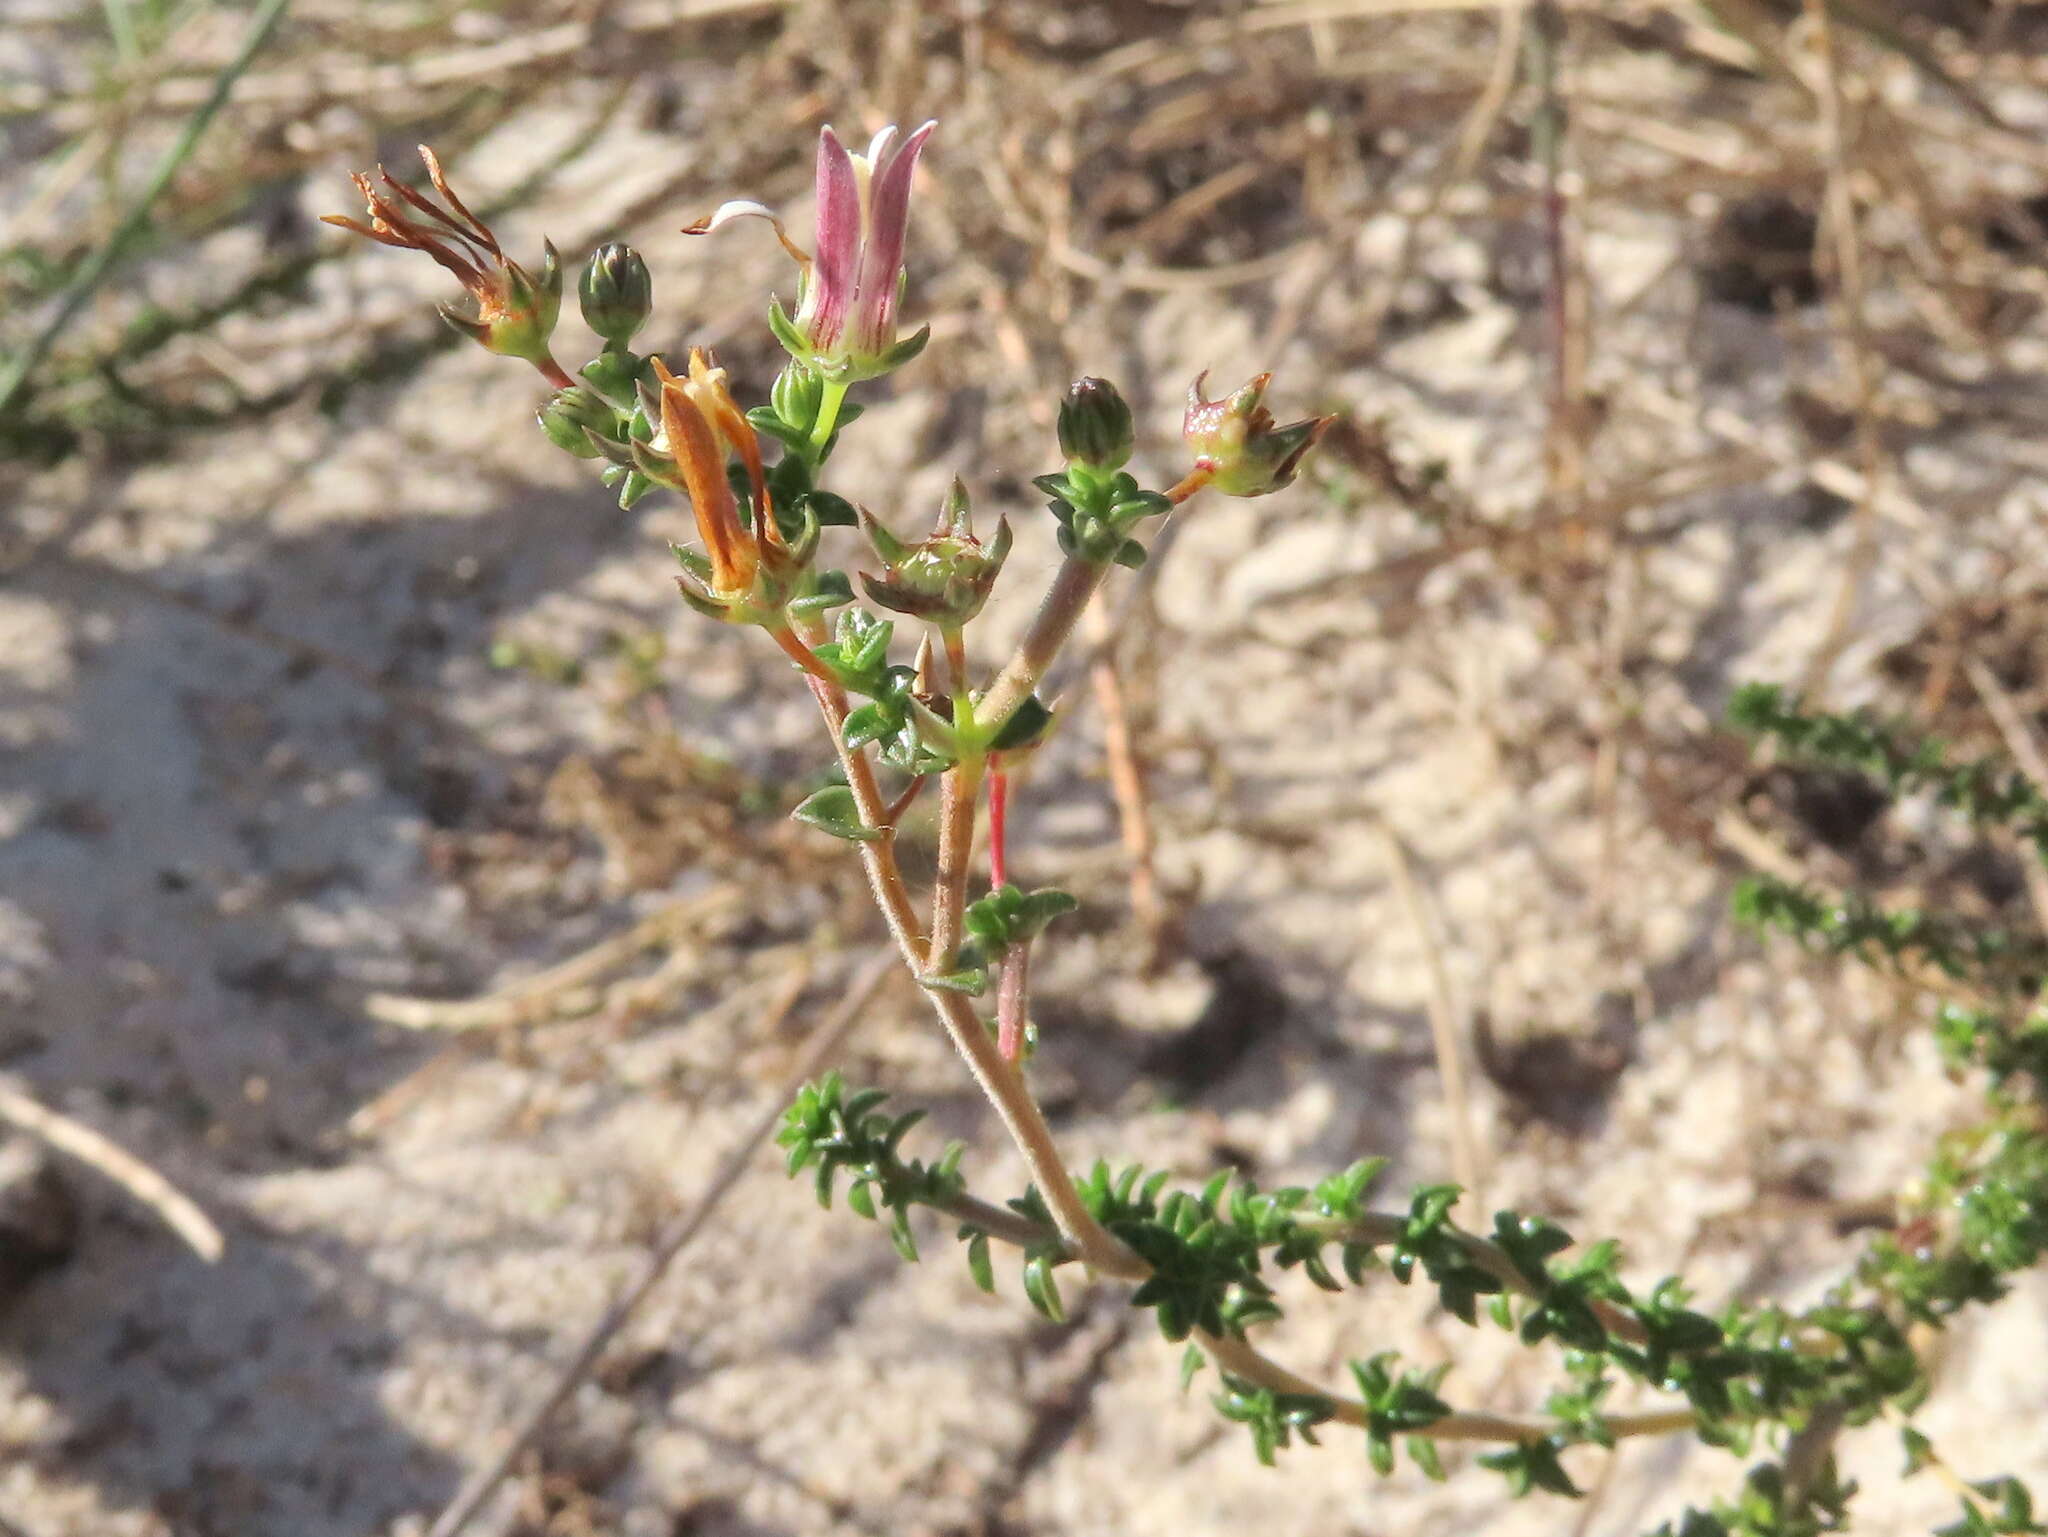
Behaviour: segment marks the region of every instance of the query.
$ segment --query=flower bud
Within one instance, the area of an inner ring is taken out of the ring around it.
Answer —
[[[1104,379],[1088,377],[1071,384],[1062,400],[1058,417],[1058,437],[1061,449],[1069,461],[1106,474],[1123,467],[1135,447],[1132,412],[1114,385]]]
[[[1305,454],[1337,418],[1333,416],[1307,419],[1284,427],[1275,427],[1271,413],[1260,404],[1272,374],[1262,373],[1224,400],[1207,401],[1202,393],[1206,372],[1190,385],[1182,436],[1194,456],[1195,469],[1208,474],[1211,487],[1226,495],[1254,498],[1290,485]]]
[[[615,442],[619,436],[617,411],[590,389],[573,386],[559,391],[536,413],[540,426],[556,446],[580,458],[597,458],[604,452],[592,442],[592,436]]]
[[[820,376],[800,362],[792,360],[777,376],[771,389],[771,405],[778,419],[797,432],[808,432],[815,423],[822,402],[824,382]]]
[[[611,241],[597,249],[586,264],[579,281],[579,301],[585,322],[604,340],[609,350],[622,351],[648,318],[652,307],[651,278],[643,258],[631,246]]]

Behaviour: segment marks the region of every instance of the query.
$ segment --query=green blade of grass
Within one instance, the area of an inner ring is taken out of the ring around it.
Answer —
[[[206,100],[192,113],[180,134],[159,161],[148,182],[110,236],[87,259],[67,285],[44,329],[0,371],[0,414],[6,413],[20,396],[28,380],[76,314],[102,282],[121,252],[146,224],[151,209],[198,144],[242,74],[246,72],[290,4],[290,0],[261,0],[236,55],[220,71]]]

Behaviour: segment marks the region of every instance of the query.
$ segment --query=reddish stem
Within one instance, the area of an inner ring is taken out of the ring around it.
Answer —
[[[1006,884],[1006,847],[1007,775],[996,764],[1000,762],[1000,756],[991,756],[989,803],[989,852],[991,888],[999,889]]]
[[[884,819],[884,825],[891,828],[898,826],[903,816],[915,801],[927,782],[927,776],[919,775],[912,778],[897,799],[888,806]]]
[[[787,628],[773,628],[768,632],[778,645],[809,675],[827,682],[837,681],[829,671],[804,642]]]
[[[1028,974],[1030,941],[1020,939],[1007,949],[1001,963],[998,985],[998,1050],[1005,1060],[1015,1064],[1021,1055],[1028,1012]]]
[[[1197,466],[1165,493],[1170,502],[1178,507],[1208,485],[1215,473],[1213,467]]]
[[[570,375],[565,372],[551,355],[535,362],[535,366],[554,388],[559,390],[572,387],[574,382]]]

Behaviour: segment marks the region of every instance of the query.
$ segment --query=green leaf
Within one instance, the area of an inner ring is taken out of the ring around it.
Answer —
[[[990,1251],[990,1241],[987,1233],[976,1229],[962,1228],[962,1234],[969,1234],[967,1246],[967,1261],[973,1281],[982,1292],[992,1295],[995,1291],[995,1281]]]
[[[831,609],[851,602],[853,596],[848,576],[842,569],[824,568],[815,572],[815,590],[811,593],[793,600],[787,605],[792,613],[803,618],[819,618]]]
[[[1369,1461],[1375,1472],[1382,1476],[1390,1475],[1394,1469],[1395,1456],[1392,1441],[1383,1435],[1368,1433],[1367,1445]]]
[[[1053,1272],[1054,1257],[1043,1254],[1034,1254],[1026,1260],[1023,1272],[1024,1291],[1028,1300],[1039,1313],[1053,1323],[1064,1323],[1066,1319],[1063,1303]]]
[[[1435,1482],[1444,1482],[1447,1476],[1435,1441],[1425,1436],[1411,1436],[1405,1442],[1410,1458],[1426,1477]]]
[[[809,342],[783,309],[778,299],[771,297],[768,316],[770,328],[777,340],[792,357],[800,361],[809,361],[813,350]]]
[[[894,1207],[891,1228],[892,1242],[899,1255],[908,1263],[918,1263],[920,1257],[909,1224],[906,1203]]]
[[[1478,1457],[1480,1465],[1501,1473],[1507,1480],[1512,1497],[1519,1498],[1539,1489],[1573,1498],[1580,1497],[1581,1492],[1565,1472],[1559,1460],[1560,1448],[1552,1438],[1519,1443],[1512,1449]]]
[[[1934,1458],[1932,1443],[1926,1435],[1911,1426],[1901,1426],[1900,1437],[1906,1460],[1902,1476],[1911,1478],[1933,1462]]]
[[[859,522],[853,503],[838,494],[823,490],[814,490],[806,494],[805,500],[820,525],[828,527],[835,526],[854,527]],[[841,419],[843,424],[848,415],[843,409]]]
[[[1034,744],[1042,737],[1054,720],[1054,713],[1046,707],[1036,694],[1031,694],[1015,709],[989,744],[990,751],[1010,751]]]
[[[629,510],[654,488],[654,482],[636,469],[625,472],[620,483],[621,487],[617,504],[621,510]]]
[[[801,451],[808,445],[808,428],[795,425],[784,420],[772,406],[755,406],[745,413],[748,421],[760,432],[774,438],[793,449]]]
[[[883,835],[882,829],[865,827],[862,823],[851,789],[844,785],[828,785],[805,799],[791,814],[793,819],[818,829],[832,836],[852,841],[874,841]]]
[[[848,748],[857,748],[882,738],[900,728],[900,719],[892,718],[893,713],[882,705],[872,703],[858,707],[849,713],[842,725],[842,739]]]
[[[918,976],[917,980],[920,986],[928,989],[961,993],[973,997],[980,997],[986,992],[990,979],[986,967],[977,965],[957,969],[945,973]]]

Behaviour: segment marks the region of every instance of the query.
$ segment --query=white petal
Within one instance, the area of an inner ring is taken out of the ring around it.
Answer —
[[[708,233],[714,231],[735,220],[747,217],[758,217],[766,220],[780,229],[781,225],[780,217],[772,210],[758,202],[746,200],[732,200],[721,204],[709,218],[692,227],[697,232]]]

